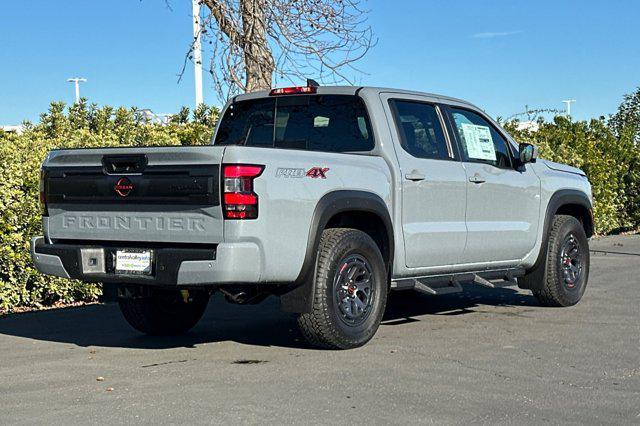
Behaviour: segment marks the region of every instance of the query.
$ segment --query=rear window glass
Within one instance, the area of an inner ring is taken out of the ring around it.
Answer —
[[[398,100],[394,101],[396,118],[402,137],[402,147],[413,156],[420,158],[435,159],[450,159],[444,134],[435,106],[424,103]]]
[[[295,95],[234,102],[227,110],[221,122],[214,141],[214,145],[237,145],[334,152],[370,151],[374,145],[369,119],[363,102],[359,97],[350,95]]]

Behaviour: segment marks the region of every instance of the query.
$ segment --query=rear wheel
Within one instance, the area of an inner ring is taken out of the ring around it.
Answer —
[[[378,247],[371,237],[361,231],[347,228],[326,229],[322,234],[316,261],[315,291],[312,297],[312,312],[299,315],[298,324],[303,334],[309,342],[315,346],[336,349],[347,349],[362,346],[371,339],[377,330],[385,310],[387,294],[387,276],[384,261]]]
[[[201,318],[207,306],[210,296],[206,291],[194,291],[186,293],[176,290],[165,290],[153,289],[149,296],[123,299],[119,299],[119,306],[126,320],[132,327],[144,333],[152,335],[175,335],[184,333],[191,329]]]
[[[525,281],[534,279],[538,282],[526,283],[540,303],[545,306],[572,306],[579,302],[585,292],[588,280],[590,261],[588,242],[584,229],[579,221],[574,216],[556,215],[553,219],[549,232],[546,260],[539,268],[544,268],[544,271],[532,271],[529,275],[524,277]]]

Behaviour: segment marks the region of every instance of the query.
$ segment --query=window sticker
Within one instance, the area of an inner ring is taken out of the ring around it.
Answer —
[[[314,118],[314,127],[328,127],[330,120],[330,118],[321,116],[317,116],[315,117]]]
[[[467,151],[469,158],[492,161],[496,161],[497,159],[495,148],[492,138],[490,128],[485,126],[476,125],[465,123],[461,123],[461,126]]]

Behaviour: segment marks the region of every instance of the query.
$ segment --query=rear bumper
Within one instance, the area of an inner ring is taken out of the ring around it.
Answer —
[[[181,286],[256,283],[260,282],[261,270],[261,256],[257,245],[253,243],[235,243],[219,244],[214,247],[173,247],[169,246],[153,247],[155,259],[152,276],[140,276],[115,274],[109,260],[109,254],[115,251],[118,245],[106,244],[48,244],[43,237],[34,237],[31,241],[31,256],[37,270],[44,274],[92,282],[123,283],[163,286]],[[105,253],[105,273],[84,273],[80,254],[82,248],[103,248]],[[142,242],[138,248],[146,248]]]

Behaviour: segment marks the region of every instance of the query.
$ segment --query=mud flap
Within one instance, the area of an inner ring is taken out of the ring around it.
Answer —
[[[312,309],[312,297],[314,289],[314,284],[313,279],[308,279],[301,284],[293,288],[280,296],[281,309],[285,312],[302,314],[303,313],[310,313]]]

